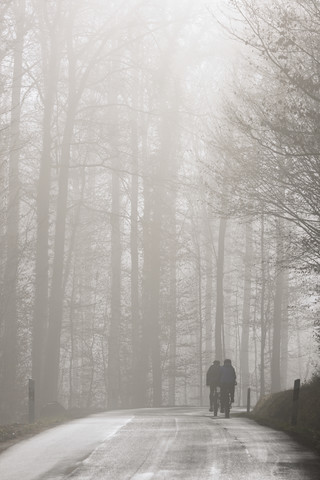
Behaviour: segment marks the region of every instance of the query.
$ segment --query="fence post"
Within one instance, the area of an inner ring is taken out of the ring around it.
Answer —
[[[291,425],[293,426],[297,425],[298,413],[299,394],[300,390],[300,379],[296,379],[294,382],[293,397],[293,405],[291,421]]]
[[[29,409],[29,413],[28,417],[29,423],[34,423],[35,419],[35,382],[33,379],[29,379],[28,388],[28,392],[29,404],[28,402]]]
[[[247,390],[247,413],[250,413],[250,409],[251,405],[250,406],[251,400],[251,389],[250,386]]]

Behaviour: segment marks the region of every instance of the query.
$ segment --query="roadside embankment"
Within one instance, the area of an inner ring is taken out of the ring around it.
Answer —
[[[298,412],[297,425],[291,425],[291,421],[293,409],[293,390],[289,390],[269,395],[259,400],[259,401],[249,416],[259,423],[277,429],[282,430],[295,437],[295,439],[313,448],[320,454],[320,376],[314,376],[312,380],[301,386],[298,404]]]
[[[74,409],[69,411],[65,410],[64,414],[43,416],[37,421],[33,423],[17,423],[4,425],[0,425],[0,453],[16,443],[33,436],[43,431],[69,421],[87,416],[98,412],[97,410],[83,409]]]
[[[69,420],[68,418],[57,418],[53,419],[46,419],[39,421],[32,424],[24,424],[18,423],[6,425],[0,425],[0,453],[16,443],[17,442],[35,435],[49,428],[56,426]]]

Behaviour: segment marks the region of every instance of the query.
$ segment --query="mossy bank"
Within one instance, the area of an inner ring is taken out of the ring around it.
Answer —
[[[293,390],[289,390],[266,396],[259,401],[250,415],[257,422],[270,427],[284,431],[295,437],[295,439],[308,446],[314,448],[320,455],[320,376],[317,375],[309,382],[301,386],[298,404],[298,412],[297,425],[291,425],[291,421],[293,410]]]

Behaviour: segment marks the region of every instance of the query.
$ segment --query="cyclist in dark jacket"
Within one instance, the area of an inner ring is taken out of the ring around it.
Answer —
[[[210,407],[209,411],[213,412],[213,402],[214,396],[216,389],[220,384],[220,377],[221,371],[220,362],[219,360],[215,360],[211,366],[209,368],[206,375],[206,385],[210,387],[210,392],[209,397],[210,403]]]
[[[220,377],[221,395],[222,395],[226,392],[230,392],[231,396],[231,402],[234,402],[234,394],[236,382],[236,373],[234,367],[233,367],[230,359],[225,359],[224,364],[220,369]]]

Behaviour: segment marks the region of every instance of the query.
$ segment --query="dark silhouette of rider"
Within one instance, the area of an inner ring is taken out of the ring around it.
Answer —
[[[220,377],[221,371],[220,362],[219,360],[215,360],[211,366],[209,368],[206,375],[206,385],[210,387],[210,395],[209,393],[210,406],[209,411],[212,412],[213,410],[213,402],[214,396],[216,389],[220,384]]]
[[[230,359],[226,359],[224,360],[224,364],[220,369],[220,379],[221,397],[228,394],[229,392],[231,395],[231,401],[233,404],[234,400],[234,396],[236,381],[236,373],[234,367],[233,367]]]

